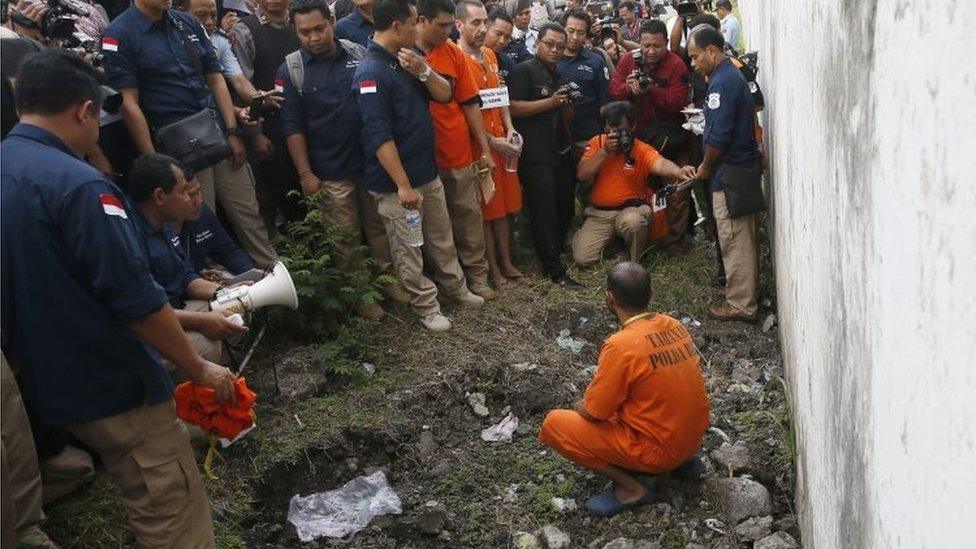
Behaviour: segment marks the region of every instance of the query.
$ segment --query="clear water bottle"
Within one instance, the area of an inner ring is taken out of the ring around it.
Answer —
[[[509,144],[521,150],[523,144],[523,140],[518,132],[513,132],[509,140],[508,139]],[[506,171],[513,173],[517,171],[519,159],[516,157],[506,159],[505,167]]]
[[[422,230],[422,213],[418,210],[413,210],[405,209],[405,219],[407,232],[406,235],[406,244],[411,247],[418,247],[422,246],[424,242]]]

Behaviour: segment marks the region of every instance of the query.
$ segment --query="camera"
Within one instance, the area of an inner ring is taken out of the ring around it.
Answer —
[[[632,52],[635,68],[631,74],[636,78],[639,89],[643,91],[648,89],[651,85],[651,80],[644,69],[643,58],[642,52],[639,49]]]
[[[15,9],[11,13],[11,17],[14,22],[21,26],[33,29],[39,29],[44,37],[51,39],[70,42],[75,34],[76,17],[86,16],[86,11],[74,0],[47,0],[48,10],[44,14],[39,25]],[[92,42],[92,49],[84,48],[89,51],[93,51],[98,48],[93,39],[83,33],[79,33]],[[67,46],[77,48],[78,44]]]
[[[609,138],[615,138],[617,141],[617,152],[627,155],[631,152],[634,144],[634,137],[632,132],[627,129],[617,129],[609,131],[608,135]]]
[[[560,86],[555,93],[566,92],[570,103],[574,105],[582,101],[584,98],[579,86],[576,82],[569,82]]]
[[[698,4],[694,1],[682,1],[677,4],[676,8],[677,14],[681,17],[686,18],[691,17],[698,14],[700,11]]]
[[[596,19],[595,23],[601,26],[600,35],[600,39],[604,40],[608,38],[616,38],[616,33],[612,26],[613,24],[622,25],[622,20],[618,18],[604,17]]]

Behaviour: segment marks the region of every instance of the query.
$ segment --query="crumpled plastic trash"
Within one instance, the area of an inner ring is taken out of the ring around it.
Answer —
[[[326,492],[315,493],[308,496],[296,495],[291,499],[287,518],[296,528],[299,537],[302,542],[308,542],[320,537],[339,538],[354,534],[364,529],[375,516],[390,514],[400,514],[402,511],[400,498],[389,485],[385,475],[381,470],[370,475],[357,477],[340,488]]]
[[[505,418],[498,424],[485,429],[481,433],[482,440],[489,442],[510,442],[515,431],[519,424],[518,418],[510,411]]]
[[[570,330],[566,329],[562,329],[556,339],[556,343],[561,349],[568,350],[575,354],[579,354],[586,343],[584,340],[579,340],[575,339],[570,336]]]

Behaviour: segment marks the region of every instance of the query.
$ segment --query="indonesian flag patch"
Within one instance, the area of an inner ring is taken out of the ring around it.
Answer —
[[[372,80],[365,80],[360,83],[359,89],[361,94],[376,93],[377,89],[376,81]]]
[[[104,36],[102,40],[102,45],[101,49],[104,51],[118,52],[119,43],[118,39],[108,36]]]
[[[127,215],[121,201],[113,195],[107,194],[100,194],[99,197],[101,204],[106,215],[117,216],[127,220]]]
[[[274,91],[277,93],[283,93],[284,89],[284,80],[281,78],[277,78],[274,83]]]

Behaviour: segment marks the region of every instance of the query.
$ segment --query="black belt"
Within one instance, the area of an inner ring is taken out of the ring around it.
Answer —
[[[639,207],[647,204],[646,200],[641,198],[634,198],[636,199],[631,199],[618,206],[612,207],[605,207],[593,205],[591,206],[595,209],[605,211],[619,211],[627,208],[634,207]]]

